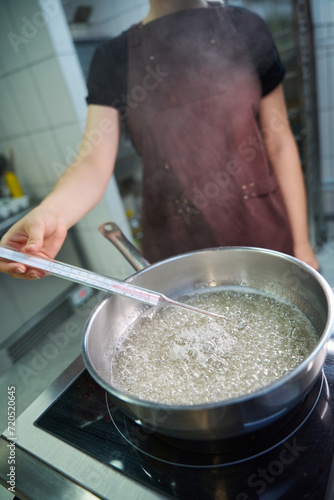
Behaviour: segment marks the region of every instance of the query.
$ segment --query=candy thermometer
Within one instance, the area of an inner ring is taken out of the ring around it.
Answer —
[[[52,275],[74,282],[92,287],[106,292],[110,292],[140,301],[153,306],[159,306],[170,305],[187,309],[219,319],[223,319],[223,316],[194,307],[188,304],[176,301],[160,293],[150,290],[125,282],[99,274],[74,266],[58,261],[29,255],[7,246],[0,244],[0,257],[4,259],[20,263],[36,269],[42,270]]]

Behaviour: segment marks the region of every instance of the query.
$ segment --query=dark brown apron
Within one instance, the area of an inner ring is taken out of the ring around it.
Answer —
[[[277,183],[269,168],[258,120],[261,91],[260,81],[244,44],[233,27],[225,7],[213,3],[208,8],[183,11],[163,17],[145,25],[136,25],[128,31],[128,108],[127,125],[133,142],[142,159],[143,169],[143,203],[142,207],[143,253],[149,261],[155,262],[179,253],[217,246],[252,246],[268,248],[292,254],[292,239],[287,215]]]

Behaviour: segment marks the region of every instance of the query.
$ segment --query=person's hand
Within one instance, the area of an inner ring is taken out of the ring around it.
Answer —
[[[316,270],[319,271],[319,263],[317,258],[310,244],[307,243],[307,244],[299,246],[295,246],[294,251],[294,253],[295,257],[306,263],[312,267]]]
[[[42,207],[37,207],[29,213],[14,225],[10,229],[2,238],[1,244],[9,246],[13,248],[31,255],[54,259],[61,247],[65,239],[67,232],[67,228],[55,214],[45,212]],[[0,258],[0,272],[4,272],[15,278],[21,278],[27,280],[42,278],[46,273],[40,270],[31,268],[26,265],[5,260]]]

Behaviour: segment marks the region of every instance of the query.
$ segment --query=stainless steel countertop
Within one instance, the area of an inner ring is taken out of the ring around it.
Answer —
[[[155,492],[114,469],[105,465],[32,424],[73,381],[84,369],[84,364],[80,355],[18,418],[16,422],[16,446],[15,457],[16,483],[15,494],[22,500],[91,500],[95,499],[120,500],[149,500],[165,499],[166,497]],[[10,439],[7,428],[0,438],[0,483],[7,489],[9,485],[7,484],[9,468],[8,462],[9,452],[8,443]]]

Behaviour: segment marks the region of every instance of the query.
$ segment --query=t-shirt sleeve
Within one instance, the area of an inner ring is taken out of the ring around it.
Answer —
[[[240,7],[236,7],[231,9],[231,19],[238,33],[245,43],[255,67],[260,79],[262,91],[262,96],[267,95],[283,81],[285,73],[285,68],[281,60],[271,32],[265,21],[258,15],[246,9]]]
[[[119,36],[98,46],[93,56],[88,74],[87,85],[88,93],[86,100],[88,104],[104,105],[119,108],[123,105],[126,98],[127,66],[127,38],[125,34]]]

